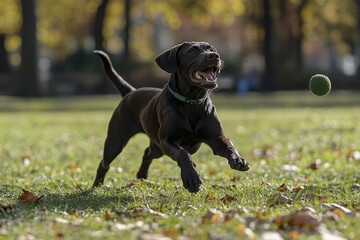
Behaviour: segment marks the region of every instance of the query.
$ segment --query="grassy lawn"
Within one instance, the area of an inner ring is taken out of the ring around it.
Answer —
[[[86,97],[42,99],[24,99],[0,97],[0,204],[0,239],[96,239],[258,239],[278,235],[279,239],[329,239],[330,234],[336,239],[360,239],[360,128],[360,93],[334,92],[323,98],[316,97],[307,92],[282,93],[265,95],[254,94],[244,97],[215,95],[213,99],[226,134],[252,166],[248,172],[236,172],[227,165],[227,160],[213,155],[211,150],[205,145],[192,157],[204,182],[198,194],[191,194],[183,189],[178,165],[166,156],[154,161],[150,168],[148,181],[136,181],[136,173],[140,165],[143,152],[149,143],[145,135],[136,135],[111,166],[103,187],[95,190],[90,189],[97,167],[100,162],[109,119],[120,98],[116,96]],[[37,203],[24,204],[19,198],[24,188],[42,199]],[[271,201],[274,193],[282,195]]]

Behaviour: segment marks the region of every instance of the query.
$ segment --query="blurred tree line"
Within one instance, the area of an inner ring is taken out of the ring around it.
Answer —
[[[71,81],[74,72],[83,85],[90,84],[93,91],[108,92],[108,84],[104,77],[96,77],[95,72],[100,73],[99,63],[92,53],[92,49],[102,49],[110,53],[119,72],[136,85],[150,85],[137,80],[162,79],[166,76],[156,69],[153,60],[160,52],[183,40],[207,41],[217,47],[226,63],[224,73],[235,76],[245,68],[252,68],[261,80],[258,88],[262,90],[295,89],[304,87],[303,81],[316,71],[321,71],[336,77],[340,88],[350,88],[359,87],[360,27],[360,0],[319,0],[313,1],[305,0],[175,0],[59,0],[55,2],[46,0],[0,0],[0,80],[0,92],[11,89],[14,94],[22,96],[39,96],[50,89],[43,89],[46,83]]]

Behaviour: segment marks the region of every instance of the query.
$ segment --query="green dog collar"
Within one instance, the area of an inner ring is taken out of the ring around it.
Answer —
[[[198,105],[204,103],[207,98],[207,96],[203,98],[197,99],[190,99],[175,92],[171,89],[169,85],[167,86],[171,94],[176,98],[181,101],[189,104]]]

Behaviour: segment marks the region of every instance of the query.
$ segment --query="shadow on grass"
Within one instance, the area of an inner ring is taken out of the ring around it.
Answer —
[[[115,207],[124,207],[135,204],[135,200],[128,192],[129,186],[118,187],[116,188],[101,187],[97,189],[77,189],[70,192],[61,191],[57,192],[46,192],[44,198],[40,203],[26,204],[21,203],[18,199],[22,192],[21,187],[6,185],[0,185],[0,191],[3,202],[17,202],[13,204],[9,204],[14,209],[9,212],[0,211],[0,219],[11,218],[22,218],[25,216],[31,217],[40,214],[38,213],[44,211],[64,215],[78,213],[81,215],[86,212],[95,212],[104,211],[107,209]],[[41,194],[35,193],[33,194],[41,196],[39,195]]]

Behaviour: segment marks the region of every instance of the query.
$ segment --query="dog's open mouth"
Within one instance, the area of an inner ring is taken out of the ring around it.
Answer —
[[[190,73],[190,76],[193,82],[194,82],[201,85],[201,86],[213,88],[217,86],[216,82],[217,78],[217,68],[215,67],[208,67],[208,68],[201,70],[197,70]]]

